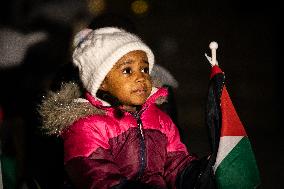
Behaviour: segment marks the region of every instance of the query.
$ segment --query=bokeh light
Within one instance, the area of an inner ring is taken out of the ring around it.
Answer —
[[[102,14],[105,10],[106,8],[106,4],[105,0],[88,0],[88,7],[91,14],[96,15]]]
[[[131,6],[131,10],[136,14],[140,14],[139,15],[147,13],[149,9],[149,5],[147,1],[143,0],[137,0],[133,2],[132,2]]]

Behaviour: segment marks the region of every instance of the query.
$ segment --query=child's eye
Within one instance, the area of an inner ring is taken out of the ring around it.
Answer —
[[[126,68],[124,69],[123,69],[122,73],[125,74],[131,74],[132,72],[131,68]]]
[[[147,67],[144,68],[143,67],[141,71],[144,73],[147,73],[148,75],[149,71],[149,68]]]

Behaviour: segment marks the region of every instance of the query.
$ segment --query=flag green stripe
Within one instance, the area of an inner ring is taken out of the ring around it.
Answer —
[[[251,145],[247,137],[243,137],[243,138],[227,156],[223,160],[217,168],[216,173],[216,178],[219,189],[230,189],[234,188],[243,189],[252,189],[257,187],[260,183],[260,179],[257,166],[254,155],[252,150]]]

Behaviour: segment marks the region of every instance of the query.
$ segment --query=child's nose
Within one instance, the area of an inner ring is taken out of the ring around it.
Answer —
[[[139,82],[145,81],[145,76],[142,72],[138,72],[136,75],[136,81]]]

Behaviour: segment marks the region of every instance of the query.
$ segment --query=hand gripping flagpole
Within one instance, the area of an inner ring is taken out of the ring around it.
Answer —
[[[205,55],[207,59],[211,65],[212,67],[216,65],[218,66],[218,63],[216,57],[216,51],[218,47],[218,43],[214,41],[213,41],[209,44],[209,48],[211,49],[211,56],[213,57],[209,57],[205,52]]]

